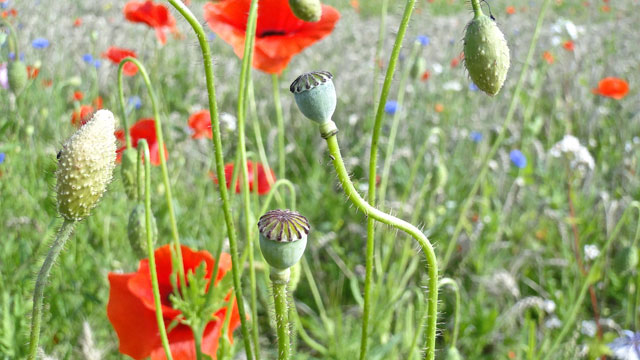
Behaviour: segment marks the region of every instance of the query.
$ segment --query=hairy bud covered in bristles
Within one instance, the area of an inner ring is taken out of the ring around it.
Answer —
[[[291,210],[271,210],[266,213],[259,219],[258,226],[260,234],[260,249],[267,263],[274,268],[280,270],[284,270],[289,268],[298,262],[306,248],[307,238],[310,228],[308,220],[303,216]]]
[[[315,72],[304,73],[294,80],[290,87],[290,91],[294,94],[295,101],[302,113],[308,118],[320,124],[328,122],[331,118],[335,110],[337,102],[335,88],[332,79],[332,74],[327,71],[313,71]]]
[[[289,4],[292,11],[297,18],[306,22],[315,22],[319,21],[322,15],[322,6],[320,0],[289,0]]]
[[[79,221],[88,216],[91,210],[95,207],[105,191],[108,184],[111,180],[113,171],[115,167],[116,153],[115,122],[113,114],[107,110],[99,110],[93,115],[92,119],[75,132],[64,144],[58,155],[58,169],[56,173],[57,181],[56,187],[58,212],[67,220]]]
[[[145,206],[142,204],[137,204],[130,214],[127,229],[127,233],[130,244],[136,255],[141,258],[145,257],[147,246],[147,239]],[[152,243],[155,244],[157,240],[158,233],[156,221],[152,212],[150,215],[151,223]]]
[[[8,80],[9,86],[11,91],[15,94],[19,93],[26,85],[28,78],[27,68],[23,62],[19,60],[9,62],[7,70]]]
[[[130,200],[135,200],[137,197],[137,159],[138,155],[137,151],[133,148],[129,147],[124,150],[122,154],[121,167],[121,173],[122,181],[125,192]]]
[[[471,78],[477,87],[492,96],[497,94],[503,85],[510,65],[510,58],[508,45],[503,34],[498,27],[494,20],[478,11],[475,17],[467,26],[464,38],[464,50],[465,64]]]

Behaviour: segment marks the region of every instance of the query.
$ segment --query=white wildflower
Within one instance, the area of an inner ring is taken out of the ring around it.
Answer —
[[[580,144],[579,140],[572,135],[565,135],[563,139],[554,145],[549,151],[549,155],[557,158],[564,157],[571,162],[570,163],[571,168],[586,169],[593,170],[595,166],[594,160],[587,148]]]
[[[442,65],[438,63],[434,63],[432,67],[433,69],[433,73],[435,74],[439,74],[443,72],[443,67]]]
[[[460,82],[456,81],[449,81],[443,84],[443,89],[447,91],[460,91],[462,90],[462,86]]]
[[[94,342],[93,335],[91,328],[88,322],[84,320],[82,335],[80,343],[81,347],[81,351],[84,356],[85,360],[100,360],[102,357],[102,351],[96,347]]]
[[[545,328],[550,329],[560,328],[562,325],[561,319],[560,321],[559,318],[555,316],[554,316],[552,317],[551,317],[545,321],[544,326]]]
[[[592,244],[589,244],[584,246],[584,252],[586,260],[592,260],[596,259],[599,255],[600,251],[597,246]]]
[[[231,132],[235,131],[237,126],[237,120],[235,116],[229,113],[223,112],[222,112],[219,117],[220,122],[223,127],[227,130]]]
[[[589,337],[594,337],[596,334],[597,328],[595,322],[591,320],[583,320],[581,324],[581,333]]]

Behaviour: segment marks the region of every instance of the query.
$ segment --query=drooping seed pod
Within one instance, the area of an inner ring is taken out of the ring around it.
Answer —
[[[503,85],[510,65],[510,58],[509,49],[505,37],[496,24],[491,18],[480,13],[467,25],[464,38],[464,51],[465,65],[474,84],[486,93],[492,96],[497,94]]]
[[[294,80],[289,89],[294,95],[297,106],[306,117],[320,124],[328,122],[331,118],[335,110],[337,102],[335,88],[332,79],[332,74],[327,71],[313,71],[315,72],[304,73]]]
[[[146,225],[145,206],[140,203],[134,207],[129,217],[127,229],[127,233],[130,244],[133,250],[140,259],[146,257],[147,251],[147,236]],[[157,242],[158,233],[156,221],[153,213],[150,214],[151,220],[151,229],[153,244]]]
[[[25,65],[22,61],[16,60],[9,62],[7,70],[8,80],[9,86],[11,91],[15,94],[19,93],[26,85],[28,79],[28,75],[27,70]]]
[[[315,22],[319,21],[322,15],[322,6],[320,0],[289,0],[289,4],[292,11],[297,18],[306,22]]]
[[[121,169],[121,173],[122,181],[125,192],[130,200],[135,200],[137,197],[137,163],[138,155],[137,151],[133,148],[127,148],[122,152]]]
[[[57,181],[56,186],[58,212],[67,220],[78,221],[88,216],[90,212],[98,203],[111,179],[115,165],[116,155],[115,120],[113,114],[107,110],[99,110],[93,115],[92,119],[75,132],[64,144],[58,155],[58,168],[56,172]]]
[[[307,238],[310,228],[308,220],[303,216],[294,211],[286,210],[271,210],[264,214],[258,221],[258,227],[260,234],[260,248],[264,258],[270,266],[278,270],[285,270],[297,263],[303,254],[306,247]]]

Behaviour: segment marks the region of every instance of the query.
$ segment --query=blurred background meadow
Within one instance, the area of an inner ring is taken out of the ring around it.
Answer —
[[[464,0],[417,0],[385,111],[379,154],[379,207],[420,227],[432,241],[441,262],[454,238],[451,255],[440,276],[453,279],[460,287],[459,332],[455,346],[464,359],[578,359],[613,358],[621,343],[638,348],[638,213],[629,208],[640,195],[640,101],[639,0],[552,0],[504,137],[476,193],[468,198],[488,153],[503,128],[543,1],[489,0],[490,8],[509,45],[512,64],[502,91],[490,98],[471,82],[461,57],[465,26],[473,15]],[[6,28],[0,34],[0,347],[0,359],[23,359],[26,355],[34,279],[61,219],[57,214],[54,188],[57,151],[81,119],[100,107],[112,110],[118,119],[117,67],[106,55],[110,47],[130,48],[147,67],[160,107],[178,227],[183,245],[209,251],[228,238],[214,175],[213,148],[207,137],[197,138],[190,116],[208,107],[202,59],[193,32],[179,14],[171,9],[177,25],[163,46],[152,28],[124,19],[125,0],[68,1],[0,0],[2,19],[14,27],[19,53],[10,53]],[[296,107],[288,85],[301,73],[318,69],[332,72],[338,100],[335,115],[343,157],[359,192],[366,194],[373,115],[405,2],[388,0],[388,14],[382,23],[381,0],[325,0],[342,15],[331,34],[293,58],[279,80],[285,128],[286,178],[295,185],[295,208],[309,219],[312,227],[300,282],[292,296],[299,315],[299,325],[320,348],[296,335],[294,359],[357,359],[360,348],[367,218],[347,201],[337,181],[323,138]],[[46,296],[40,347],[49,359],[119,359],[118,338],[105,312],[109,294],[108,272],[135,272],[139,259],[127,241],[127,224],[132,205],[125,196],[118,168],[108,192],[90,217],[81,223],[52,270]],[[377,225],[368,359],[416,359],[421,358],[426,305],[424,261],[411,239],[387,226]],[[203,1],[191,0],[189,6],[205,26],[212,47],[225,162],[234,163],[237,153],[236,103],[241,62],[229,45],[207,27],[203,15]],[[279,180],[278,135],[271,75],[253,69],[254,103],[249,103],[246,138],[249,160],[271,165]],[[258,260],[258,320],[263,358],[276,358],[275,335],[270,317],[272,301]],[[440,289],[437,358],[445,358],[454,338],[455,297],[448,286]],[[123,80],[129,124],[153,116],[150,100],[139,74]],[[152,204],[159,230],[158,246],[170,242],[171,232],[159,166],[152,168]],[[6,65],[16,57],[28,65],[29,81],[18,95],[6,87]],[[593,291],[572,311],[586,278],[579,265],[589,271],[600,254],[603,261],[590,281]],[[241,197],[230,187],[236,224],[244,224]],[[269,208],[291,207],[291,194],[281,188]],[[257,193],[251,197],[252,221],[257,220],[266,197]],[[233,359],[244,359],[240,330],[234,332]],[[620,78],[629,91],[610,88],[607,78]],[[552,344],[568,322],[567,335],[551,354]],[[569,147],[564,135],[574,135],[582,147]],[[241,251],[246,230],[238,225]],[[377,56],[380,30],[384,36]]]

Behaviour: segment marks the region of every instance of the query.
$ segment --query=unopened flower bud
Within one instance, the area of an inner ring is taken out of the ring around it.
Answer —
[[[137,151],[133,148],[127,148],[122,152],[121,168],[121,172],[122,182],[125,192],[130,200],[135,200],[137,197],[137,161],[138,155]]]
[[[289,4],[292,11],[297,18],[306,22],[315,22],[319,21],[322,15],[322,6],[319,0],[289,0]]]
[[[28,79],[28,75],[26,67],[24,63],[19,60],[9,62],[7,70],[8,74],[8,81],[11,91],[15,94],[19,93],[26,85]]]
[[[308,220],[303,216],[294,211],[286,210],[271,210],[263,215],[258,222],[258,226],[260,234],[260,246],[263,256],[269,265],[278,270],[285,270],[297,263],[303,254],[306,247],[307,238],[310,228]]]
[[[111,180],[116,158],[116,139],[114,135],[115,123],[113,114],[107,110],[99,110],[93,115],[92,119],[75,132],[64,144],[58,155],[58,169],[56,173],[57,181],[56,187],[58,212],[67,220],[79,221],[88,216],[104,193],[108,184]]]
[[[493,96],[497,94],[503,85],[510,65],[510,58],[508,45],[503,34],[493,20],[485,15],[479,14],[467,25],[464,40],[464,49],[465,65],[474,84],[486,93]]]
[[[142,204],[137,204],[130,214],[127,229],[127,233],[130,244],[135,253],[141,258],[145,257],[147,246],[147,236],[146,225],[145,206]],[[157,224],[153,213],[150,214],[151,220],[152,243],[155,244],[158,236]]]
[[[335,88],[332,79],[332,74],[327,71],[315,71],[300,75],[290,86],[290,90],[294,95],[296,103],[301,112],[308,118],[320,124],[330,121],[335,110],[337,102]]]

